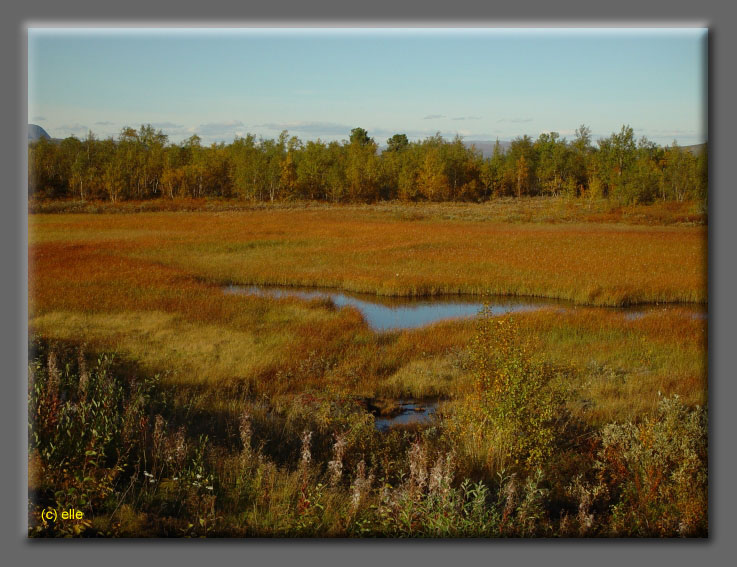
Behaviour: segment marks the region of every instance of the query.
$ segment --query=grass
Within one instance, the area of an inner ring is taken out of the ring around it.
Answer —
[[[381,294],[397,294],[488,291],[510,294],[526,293],[599,303],[628,303],[636,301],[696,301],[705,299],[705,230],[698,227],[654,227],[610,225],[515,225],[451,220],[405,221],[369,208],[346,219],[341,207],[316,211],[273,210],[230,213],[145,213],[137,215],[31,215],[30,220],[30,326],[52,338],[77,339],[123,352],[152,371],[172,373],[177,381],[191,383],[244,382],[253,391],[275,394],[327,387],[357,396],[409,395],[450,397],[465,374],[461,354],[474,331],[470,322],[447,322],[423,329],[378,335],[368,329],[356,309],[335,310],[323,301],[303,302],[297,299],[226,295],[221,288],[222,282],[330,285]],[[676,311],[653,313],[632,321],[615,311],[576,309],[562,313],[542,311],[518,316],[524,329],[538,340],[551,360],[570,363],[580,369],[601,368],[629,378],[621,383],[594,377],[586,398],[597,392],[596,414],[603,419],[634,416],[642,406],[652,407],[657,391],[674,391],[693,403],[704,401],[705,322]]]
[[[171,436],[178,425],[186,427],[191,459],[199,435],[207,435],[210,470],[223,486],[241,486],[234,472],[241,457],[232,451],[244,411],[251,416],[252,445],[262,460],[248,469],[249,512],[239,515],[244,503],[230,489],[218,489],[220,521],[205,511],[207,493],[186,497],[202,521],[218,523],[219,535],[361,535],[361,514],[352,510],[351,485],[361,478],[356,469],[363,455],[377,480],[384,474],[397,489],[419,491],[401,480],[414,432],[379,437],[362,407],[366,399],[438,398],[440,415],[454,415],[475,386],[468,347],[477,331],[474,320],[448,321],[417,329],[374,333],[354,308],[336,309],[329,301],[223,294],[223,283],[268,283],[327,286],[388,296],[451,293],[534,295],[571,300],[580,306],[514,314],[519,335],[554,368],[565,389],[566,412],[586,431],[585,440],[608,423],[639,423],[655,412],[664,397],[677,395],[688,409],[707,404],[706,320],[692,317],[689,309],[650,310],[637,319],[598,306],[653,302],[706,302],[706,227],[671,221],[687,209],[651,208],[642,212],[603,210],[585,217],[581,203],[531,201],[530,223],[504,217],[515,213],[510,203],[480,205],[278,206],[246,210],[148,212],[136,214],[32,214],[29,218],[29,327],[48,342],[82,344],[95,353],[111,349],[145,375],[159,374],[166,400],[148,414],[163,411]],[[429,500],[411,504],[424,510],[418,524],[403,525],[397,515],[404,492],[391,495],[391,506],[373,491],[362,500],[369,534],[441,535],[439,524],[422,522],[445,517]],[[167,489],[163,483],[159,492],[138,494],[148,511],[123,501],[115,518],[97,518],[99,533],[193,535],[201,532],[177,521],[167,528],[154,525]],[[337,434],[354,430],[347,450],[345,491],[320,488]],[[457,480],[471,478],[503,493],[505,484],[493,484],[497,472],[481,457],[477,464],[456,462]],[[566,474],[586,469],[596,451],[571,444],[555,466]],[[309,480],[298,474],[300,437],[305,430],[314,431]],[[435,458],[454,444],[441,424],[423,437]],[[305,498],[340,513],[303,513]],[[523,515],[511,534],[528,534]],[[33,482],[42,493],[49,480],[35,474]],[[640,214],[654,224],[625,224]],[[460,507],[462,492],[443,493]],[[387,513],[379,518],[368,513],[370,506]],[[467,534],[487,533],[476,524]]]
[[[80,273],[85,279],[76,285],[88,285],[88,276],[101,275],[115,287],[118,279],[146,279],[135,271],[169,268],[187,278],[214,283],[269,284],[332,287],[381,295],[496,294],[561,298],[584,304],[619,305],[652,302],[706,302],[706,231],[704,227],[641,226],[595,223],[575,225],[537,224],[512,225],[500,222],[427,220],[405,221],[370,209],[353,211],[349,217],[342,208],[311,210],[264,210],[230,213],[145,213],[138,215],[60,215],[31,217],[32,257],[63,259],[57,269],[66,270],[71,262],[98,261],[112,254],[107,274],[97,269]]]
[[[658,225],[705,225],[707,220],[706,207],[701,202],[686,201],[682,202],[670,201],[625,206],[606,199],[573,199],[562,197],[539,197],[535,198],[498,198],[478,204],[454,202],[435,203],[381,202],[369,205],[354,204],[338,205],[308,201],[293,201],[269,203],[217,198],[183,198],[120,202],[65,200],[33,200],[29,202],[29,213],[78,213],[107,214],[175,211],[224,212],[270,210],[329,210],[338,207],[350,214],[358,212],[410,221],[434,219],[443,220],[492,221],[510,223],[544,222],[555,223],[578,223],[583,222]]]

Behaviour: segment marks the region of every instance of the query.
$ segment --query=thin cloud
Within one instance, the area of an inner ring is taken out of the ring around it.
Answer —
[[[446,140],[452,140],[457,134],[462,136],[465,139],[479,140],[494,139],[499,136],[496,134],[473,132],[467,129],[459,129],[454,131],[448,130],[427,129],[425,130],[392,130],[381,128],[377,128],[369,131],[369,135],[380,137],[389,137],[394,134],[399,133],[404,133],[412,140],[422,140],[440,134]]]
[[[356,124],[346,124],[317,121],[299,121],[297,122],[265,123],[253,125],[253,129],[263,129],[278,132],[285,130],[308,139],[341,137],[346,140],[350,135],[351,130],[360,125]],[[395,134],[404,134],[413,139],[423,139],[438,134],[438,129],[392,129],[380,127],[374,127],[364,124],[360,126],[366,129],[369,135],[379,141]],[[439,132],[445,137],[455,137],[455,132]]]
[[[46,117],[42,116],[34,116],[33,119],[35,121],[46,121],[47,119]]]
[[[96,124],[94,125],[107,126],[111,126],[115,125],[115,123],[110,121],[99,121],[94,123]]]
[[[427,115],[422,119],[427,120],[440,119],[445,118],[445,115],[437,114],[430,114],[428,115]]]
[[[59,126],[58,129],[63,132],[76,133],[85,133],[89,131],[89,128],[85,125],[80,124],[76,123],[74,124],[68,124]]]
[[[555,133],[562,137],[571,136],[575,135],[576,131],[573,129],[565,129],[561,130],[549,129],[540,130],[539,134],[548,134]]]
[[[523,123],[532,122],[534,118],[512,118],[510,119],[506,118],[502,118],[504,119],[500,119],[496,122],[501,123]]]
[[[657,141],[662,144],[669,145],[675,139],[679,144],[684,145],[696,144],[705,142],[709,139],[707,135],[691,130],[673,129],[669,130],[659,129],[648,130],[645,136],[652,141]]]
[[[162,129],[174,129],[178,130],[181,129],[185,129],[185,125],[177,124],[170,122],[156,122],[150,124],[153,128]]]
[[[196,131],[200,134],[207,137],[214,137],[234,135],[241,133],[246,126],[240,121],[234,120],[232,121],[208,123],[199,125]]]
[[[450,118],[455,121],[474,120],[478,120],[482,118],[479,116],[458,116],[460,117],[456,117]]]
[[[655,135],[665,136],[676,135],[682,135],[695,136],[695,131],[676,129],[665,129],[667,130],[659,129],[654,129],[650,131]],[[638,129],[640,130],[635,131],[642,131],[642,129]]]
[[[306,121],[304,122],[264,123],[255,125],[254,127],[278,131],[286,130],[315,136],[349,136],[351,131],[357,125],[351,125],[328,122],[312,122]]]
[[[504,139],[499,136],[504,134],[503,130],[496,129],[491,132],[469,134],[468,138],[474,141],[494,141],[497,139]]]

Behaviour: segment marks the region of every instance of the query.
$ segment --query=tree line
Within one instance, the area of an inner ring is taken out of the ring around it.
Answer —
[[[257,138],[252,133],[226,144],[203,145],[196,134],[178,144],[170,143],[167,135],[148,124],[137,130],[126,126],[116,138],[99,139],[90,131],[83,140],[72,136],[58,142],[43,138],[28,145],[29,198],[103,199],[111,201],[185,197],[223,197],[256,201],[317,200],[332,202],[373,202],[381,200],[430,201],[479,201],[502,196],[518,197],[546,195],[613,199],[626,204],[651,202],[655,200],[706,200],[708,182],[706,145],[701,152],[692,152],[676,145],[662,147],[644,137],[637,141],[630,126],[593,143],[589,127],[580,126],[570,141],[555,132],[541,134],[535,141],[527,135],[516,138],[504,149],[497,139],[492,156],[485,158],[474,146],[467,147],[459,136],[447,141],[439,133],[423,140],[410,141],[405,134],[394,134],[382,150],[363,128],[353,128],[347,141],[305,141],[283,132],[275,139]]]

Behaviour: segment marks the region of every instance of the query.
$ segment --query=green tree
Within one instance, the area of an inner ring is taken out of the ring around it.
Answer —
[[[380,185],[381,171],[380,163],[377,153],[377,145],[372,138],[369,138],[367,132],[361,128],[354,128],[351,133],[350,142],[347,147],[345,171],[350,200],[357,201],[375,200],[378,196],[378,190]]]
[[[292,136],[287,143],[287,148],[282,165],[280,177],[280,185],[282,189],[284,197],[290,198],[296,195],[298,183],[297,164],[302,147],[300,140],[296,136]]]
[[[519,198],[523,195],[531,195],[535,193],[535,188],[533,184],[534,178],[533,174],[536,168],[536,155],[532,140],[528,135],[516,138],[512,141],[508,150],[505,154],[503,182],[505,186],[505,192],[508,194],[512,192]]]
[[[305,145],[302,151],[297,170],[297,181],[300,189],[300,193],[304,198],[313,199],[325,196],[329,193],[327,179],[331,165],[331,161],[327,145],[320,140],[315,141],[308,141]]]
[[[399,152],[404,150],[408,147],[409,143],[408,139],[406,134],[396,134],[387,140],[387,148],[384,153]]]
[[[631,201],[633,197],[631,178],[632,167],[636,159],[636,147],[633,129],[629,126],[622,126],[621,131],[599,141],[599,151],[597,152],[598,172],[603,184],[606,194],[625,202]]]
[[[427,199],[431,201],[440,201],[446,198],[448,191],[448,179],[444,170],[444,166],[439,145],[434,147],[429,147],[425,150],[423,162],[417,176],[417,184],[419,193]]]
[[[485,161],[481,173],[481,178],[489,194],[495,196],[500,196],[505,194],[505,184],[504,180],[505,164],[505,153],[498,138],[494,145],[491,158]]]
[[[520,155],[515,164],[515,176],[517,196],[519,199],[525,193],[529,193],[530,167],[524,155]]]
[[[664,160],[666,164],[663,174],[663,186],[662,197],[682,201],[688,198],[695,198],[706,199],[706,183],[704,177],[706,160],[700,156],[696,156],[686,149],[680,148],[675,140],[672,146],[664,150]]]
[[[205,148],[196,134],[178,144],[171,144],[166,135],[147,124],[137,130],[125,126],[116,139],[97,140],[91,131],[83,141],[72,136],[58,143],[44,139],[28,144],[29,197],[36,198],[62,198],[76,194],[79,198],[142,199],[176,195],[236,197],[257,201],[301,198],[340,201],[374,201],[380,199],[476,200],[493,196],[554,195],[585,196],[591,199],[605,197],[625,203],[649,202],[656,198],[680,201],[695,199],[705,204],[708,191],[708,148],[690,150],[674,146],[663,148],[645,138],[635,141],[633,128],[626,126],[592,146],[590,129],[582,124],[570,143],[554,132],[541,134],[534,142],[527,136],[515,138],[505,152],[497,139],[492,156],[485,160],[474,147],[467,147],[459,136],[448,142],[439,134],[411,143],[405,134],[395,134],[387,140],[387,148],[379,155],[376,143],[363,128],[353,128],[349,140],[327,144],[320,141],[302,144],[299,139],[283,131],[277,139],[236,138],[231,144],[214,144]]]
[[[556,196],[561,194],[565,187],[570,187],[568,179],[571,174],[569,169],[570,163],[569,155],[570,151],[565,139],[560,139],[558,132],[542,133],[535,143],[534,148],[538,157],[536,175],[538,185],[543,193]]]
[[[480,178],[481,154],[473,147],[467,148],[460,136],[456,136],[452,142],[442,144],[442,156],[444,163],[444,170],[448,180],[448,190],[445,197],[450,200],[458,200],[475,199],[479,196],[478,192],[481,185]]]
[[[230,160],[230,179],[235,193],[242,198],[253,200],[260,199],[259,194],[260,190],[264,159],[261,151],[257,146],[255,135],[249,134],[245,137],[236,138],[229,148]]]
[[[592,183],[590,166],[594,150],[591,144],[591,133],[590,128],[585,125],[581,125],[575,132],[574,140],[572,141],[568,155],[568,166],[569,176],[566,185],[567,192],[572,196],[582,196],[588,193],[591,195],[591,185]]]
[[[139,170],[139,179],[138,183],[143,189],[143,195],[149,197],[160,195],[160,186],[164,168],[164,151],[168,141],[168,136],[160,130],[156,130],[149,124],[141,126],[138,132],[138,141],[140,145],[141,162],[141,166]]]
[[[351,130],[350,139],[350,144],[357,144],[360,146],[365,146],[374,143],[374,140],[368,136],[368,132],[364,129],[359,127],[357,127]]]
[[[334,202],[338,202],[344,199],[348,192],[348,183],[345,168],[347,150],[345,146],[335,141],[328,143],[327,150],[327,161],[328,165],[326,181],[326,194],[325,198]]]

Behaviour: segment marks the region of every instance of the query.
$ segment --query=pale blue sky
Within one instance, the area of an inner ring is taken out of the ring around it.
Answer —
[[[412,140],[440,132],[448,138],[458,133],[470,140],[508,140],[524,133],[536,138],[543,131],[557,131],[570,139],[579,124],[588,124],[596,138],[606,136],[626,124],[659,144],[695,144],[706,140],[706,29],[552,29],[370,30],[222,29],[218,30],[130,29],[49,29],[29,28],[28,121],[43,126],[52,137],[84,136],[89,128],[101,137],[117,135],[122,127],[151,123],[178,142],[196,132],[207,142],[227,141],[248,132],[270,138],[285,129],[303,139],[343,140],[356,125],[365,128],[381,144],[394,133],[406,133]]]

